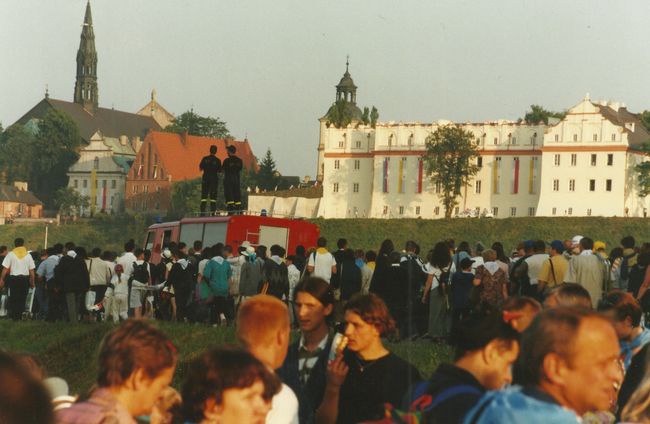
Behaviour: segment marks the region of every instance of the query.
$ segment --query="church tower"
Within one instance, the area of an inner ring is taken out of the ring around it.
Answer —
[[[76,79],[74,95],[74,102],[80,104],[87,110],[92,113],[98,106],[97,64],[97,53],[95,47],[95,38],[92,23],[90,0],[88,0],[76,61],[77,65],[76,72]]]

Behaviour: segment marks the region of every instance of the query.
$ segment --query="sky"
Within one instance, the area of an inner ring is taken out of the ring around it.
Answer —
[[[593,100],[606,99],[625,103],[630,111],[650,110],[650,55],[644,50],[650,37],[650,2],[643,0],[496,0],[398,0],[90,0],[98,54],[99,106],[135,112],[147,103],[154,87],[160,104],[176,115],[193,108],[196,113],[223,119],[236,140],[247,137],[259,159],[270,148],[282,175],[315,176],[316,168],[319,122],[335,98],[335,87],[345,70],[346,55],[350,55],[350,71],[357,87],[358,106],[377,106],[381,121],[433,122],[443,118],[458,122],[521,118],[532,103],[554,110],[564,110],[578,103],[588,92]],[[0,121],[6,128],[43,98],[46,85],[52,98],[72,101],[75,78],[75,59],[87,0],[0,0]]]

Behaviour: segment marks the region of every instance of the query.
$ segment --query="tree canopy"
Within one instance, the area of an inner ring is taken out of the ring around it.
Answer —
[[[426,152],[424,158],[427,173],[434,185],[440,187],[439,195],[445,210],[445,217],[451,217],[453,208],[458,204],[457,198],[461,193],[461,188],[478,172],[479,168],[474,162],[479,155],[477,148],[473,143],[474,135],[457,125],[440,127],[426,138]]]
[[[641,121],[646,129],[646,130],[650,131],[650,110],[645,110],[639,114],[639,117]]]
[[[71,216],[79,214],[82,208],[87,208],[89,205],[89,200],[88,196],[84,196],[72,188],[70,187],[60,187],[55,193],[53,197],[53,202],[62,216]]]
[[[344,99],[338,99],[327,112],[326,119],[327,126],[332,125],[337,128],[344,128],[348,126],[352,121],[353,117],[351,112],[347,105],[347,101]]]
[[[523,119],[527,124],[533,125],[543,123],[548,125],[548,119],[552,117],[553,118],[563,119],[567,112],[556,112],[547,110],[542,106],[534,104],[530,106],[531,110],[526,113]]]
[[[637,175],[637,181],[639,188],[639,196],[644,198],[650,194],[650,161],[644,161],[634,166],[634,169]],[[650,155],[650,143],[643,143],[639,148],[639,150],[647,155]]]
[[[260,189],[268,191],[273,190],[280,185],[281,180],[279,172],[277,170],[275,160],[274,160],[270,149],[267,149],[265,156],[259,164],[259,169],[255,177],[256,184]]]
[[[232,138],[226,125],[226,122],[222,121],[218,118],[206,117],[198,115],[192,109],[176,117],[173,123],[164,128],[164,131],[176,133],[180,134],[186,132],[191,135],[215,138]]]
[[[4,180],[9,183],[17,181],[27,181],[30,189],[48,206],[52,206],[55,192],[60,188],[67,186],[68,179],[67,174],[68,168],[80,158],[78,153],[82,140],[76,123],[65,113],[51,108],[38,123],[36,131],[31,131],[19,124],[13,125],[4,132],[0,138],[0,165],[4,172]]]

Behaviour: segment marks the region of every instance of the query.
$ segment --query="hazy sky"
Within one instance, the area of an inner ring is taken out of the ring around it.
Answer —
[[[175,115],[193,107],[198,114],[221,117],[238,140],[247,135],[258,158],[270,147],[283,175],[315,175],[318,122],[335,98],[335,87],[344,72],[346,54],[350,55],[350,71],[358,88],[358,105],[378,107],[381,121],[476,121],[519,118],[533,102],[558,111],[576,104],[588,91],[593,99],[621,100],[634,112],[650,108],[650,57],[646,47],[650,38],[650,1],[513,0],[481,1],[444,0],[294,0],[259,1],[233,0],[91,0],[97,51],[100,106],[134,112],[148,102],[151,89],[156,87],[159,102]],[[53,98],[72,100],[75,77],[75,60],[86,0],[0,0],[0,121],[7,127],[43,98],[46,83]]]

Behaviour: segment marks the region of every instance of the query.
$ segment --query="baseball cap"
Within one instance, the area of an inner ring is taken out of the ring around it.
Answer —
[[[460,264],[463,260],[464,259],[471,259],[470,255],[466,252],[465,251],[461,251],[457,253],[458,263]]]
[[[573,247],[577,247],[582,239],[584,237],[580,235],[575,235],[572,239],[572,245]]]
[[[595,244],[594,245],[593,250],[596,251],[603,249],[603,251],[606,247],[606,243],[602,241],[597,241],[593,243]]]
[[[564,249],[564,245],[562,241],[558,240],[554,240],[550,242],[550,247],[559,253],[563,253]]]
[[[464,257],[460,262],[460,264],[459,264],[461,269],[466,269],[470,267],[475,262],[468,257]]]
[[[534,243],[533,240],[525,240],[524,243],[524,249],[528,250],[533,248]]]

